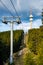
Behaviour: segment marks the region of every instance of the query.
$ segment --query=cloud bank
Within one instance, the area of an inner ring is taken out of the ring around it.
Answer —
[[[43,7],[43,0],[12,0],[14,4],[17,11],[19,12],[23,12],[27,11],[29,14],[30,9],[32,9],[32,10],[35,14],[40,15],[41,11],[41,10]],[[9,11],[15,12],[11,3],[10,0],[2,0],[5,5],[11,10]],[[4,8],[2,5],[0,0],[0,8],[2,8],[3,7]]]
[[[28,17],[29,19],[29,14],[31,8],[32,10],[33,16],[35,15],[36,16],[40,16],[43,6],[43,0],[12,0],[14,5],[15,5],[15,7],[19,15],[21,15],[22,18]],[[27,29],[30,29],[30,22],[27,20],[23,20],[21,24],[19,25],[14,25],[14,30],[23,29],[25,32],[29,30]],[[11,3],[10,0],[2,0],[3,2],[12,13],[15,14],[15,12]],[[8,13],[6,8],[3,8],[5,7],[1,4],[1,0],[0,2],[0,16],[7,15],[5,16],[9,15],[9,11]],[[32,28],[39,28],[39,27],[41,24],[41,20],[37,18],[37,19],[34,20],[32,26]],[[10,30],[10,29],[9,25],[5,26],[7,25],[1,24],[0,29],[0,31],[3,31]],[[34,18],[35,18],[36,17],[34,17]],[[26,22],[27,22],[27,23],[26,24]]]
[[[18,25],[16,24],[14,24],[14,26],[13,30],[24,30],[24,32],[27,32],[30,28],[30,22],[25,23],[27,22],[22,22],[22,23]],[[35,21],[33,21],[32,25],[32,29],[35,28],[39,28],[42,24],[41,20],[39,19]],[[10,30],[10,25],[8,24],[9,25],[1,24],[0,29],[0,31],[3,31]]]

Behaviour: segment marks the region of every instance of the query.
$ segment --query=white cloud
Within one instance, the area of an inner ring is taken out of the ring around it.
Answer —
[[[15,0],[17,1],[12,0],[18,12],[21,11],[19,12],[25,11],[29,11],[31,7],[32,9],[38,11],[35,13],[39,15],[41,11],[41,10],[43,7],[43,0]],[[7,7],[11,10],[12,10],[13,13],[14,11],[14,10],[11,4],[10,0],[2,0]],[[0,5],[0,7],[1,7],[1,6]]]
[[[40,12],[43,7],[43,0],[19,0],[19,6],[21,7],[21,11],[25,10],[23,11],[27,10],[31,10],[29,9],[31,8],[38,11],[40,14]]]
[[[0,32],[5,31],[6,31],[10,30],[10,26],[6,24],[2,23],[0,23]]]
[[[27,23],[23,22],[17,26],[16,24],[14,27],[15,30],[18,29],[16,30],[20,29],[18,30],[23,29],[26,33],[30,28],[30,22]],[[33,21],[32,26],[32,28],[39,28],[40,26],[41,24],[42,26],[42,23],[40,19]]]
[[[39,28],[42,24],[41,19],[40,19],[33,21],[32,29],[33,28]]]
[[[30,28],[30,22],[27,23],[23,21],[22,23],[18,25],[14,24],[14,30],[21,30],[21,29],[25,31],[26,33]],[[42,23],[40,19],[33,21],[32,26],[32,28],[39,28],[40,25],[42,25]],[[10,30],[10,25],[8,25],[10,24],[6,25],[2,23],[0,27],[0,31],[3,31]]]
[[[16,7],[17,5],[16,9],[21,10],[20,4],[20,0],[17,0],[17,4]]]
[[[43,0],[14,0],[16,1],[12,0],[18,12],[20,11],[20,12],[24,11],[23,12],[31,10],[29,9],[32,8],[33,10],[33,14],[35,12],[36,15],[39,15],[41,12],[42,7],[43,9]],[[25,23],[24,21],[19,25],[15,25],[14,27],[15,31],[17,29],[22,29],[26,31],[29,29],[30,29],[30,23],[28,22],[29,23]],[[5,5],[9,8],[11,12],[15,12],[12,5],[11,4],[10,0],[2,0]],[[33,20],[32,28],[39,28],[39,27],[41,24],[41,20],[39,19],[34,21]],[[0,31],[6,30],[10,30],[10,27],[2,24],[1,28],[0,26]],[[1,0],[0,2],[0,8],[2,8],[3,7],[1,3]],[[29,13],[29,12],[28,11],[28,13]]]

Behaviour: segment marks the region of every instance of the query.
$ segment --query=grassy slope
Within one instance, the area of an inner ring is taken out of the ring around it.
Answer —
[[[21,65],[22,64],[23,65],[23,60],[22,62],[23,55],[24,57],[26,53],[28,53],[33,56],[33,60],[31,61],[35,62],[36,65],[38,61],[37,59],[39,59],[38,56],[38,55],[32,53],[34,52],[31,52],[28,45],[29,45],[30,39],[32,43],[32,39],[34,38],[36,42],[36,38],[38,41],[37,43],[41,41],[40,40],[43,42],[43,27],[39,28],[41,29],[34,29],[29,31],[29,34],[24,35],[24,40],[26,47],[22,49],[22,53],[24,54],[17,58],[19,59],[16,59],[16,65]],[[28,37],[30,33],[30,37],[28,39]],[[35,49],[34,46],[31,48]],[[40,44],[42,43],[38,43]],[[37,47],[39,47],[38,45]],[[33,35],[33,36],[32,37],[32,35]],[[29,41],[28,42],[28,40],[29,40]],[[30,42],[30,44],[31,44],[31,43]],[[39,64],[38,63],[38,65],[39,65]]]

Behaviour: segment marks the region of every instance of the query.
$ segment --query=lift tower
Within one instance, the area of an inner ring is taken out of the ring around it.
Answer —
[[[10,38],[10,64],[14,63],[13,62],[13,26],[15,22],[18,24],[20,24],[21,23],[20,18],[21,17],[15,16],[16,17],[10,16],[12,17],[8,16],[3,16],[3,21],[2,22],[6,24],[9,23],[10,23],[11,27],[10,33],[11,31]],[[5,20],[8,18],[14,18],[12,19],[16,18],[18,20],[11,20],[13,21]]]

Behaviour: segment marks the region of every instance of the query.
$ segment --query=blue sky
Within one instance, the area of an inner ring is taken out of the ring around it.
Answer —
[[[12,0],[14,4],[19,16],[21,16],[21,21],[22,23],[18,25],[17,24],[14,24],[14,30],[16,30],[16,29],[23,29],[24,31],[27,31],[28,29],[30,29],[29,14],[30,14],[30,9],[32,10],[32,14],[33,14],[33,23],[32,23],[32,28],[39,28],[39,27],[43,23],[41,22],[41,12],[43,7],[43,0]],[[17,16],[17,14],[15,12],[11,3],[10,0],[2,0],[4,4],[6,5],[6,7],[8,7],[6,8],[2,4],[0,0],[0,17],[2,17],[2,16],[11,16],[11,14],[9,13],[9,11],[7,10],[7,8],[10,10],[14,16]],[[5,24],[1,23],[1,20],[0,20],[0,31],[7,31],[7,30],[10,30],[10,24],[6,25]],[[0,18],[1,19],[1,18]]]

